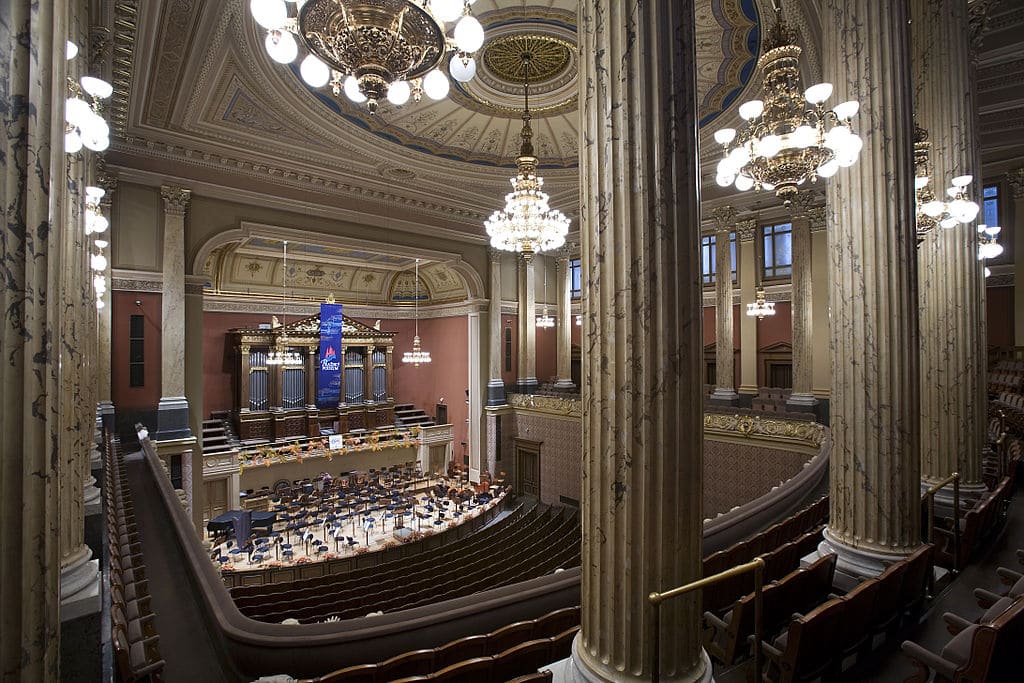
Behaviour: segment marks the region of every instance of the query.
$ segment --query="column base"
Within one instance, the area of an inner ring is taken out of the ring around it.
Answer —
[[[716,387],[713,392],[709,397],[709,401],[712,405],[727,406],[736,406],[739,402],[739,395],[735,390],[730,387]]]
[[[576,386],[572,380],[568,378],[559,378],[554,385],[554,388],[562,390],[571,391],[575,390]]]
[[[84,513],[87,516],[100,513],[102,509],[101,491],[95,486],[96,482],[95,476],[86,476],[83,487]]]
[[[578,650],[581,635],[577,634],[573,641],[571,655],[568,659],[559,661],[548,667],[553,672],[553,683],[617,683],[625,681],[650,681],[651,671],[642,676],[629,675],[618,671],[598,671],[592,668]],[[687,675],[680,677],[669,677],[662,673],[659,680],[686,683],[711,683],[713,679],[713,669],[711,660],[702,646],[699,651],[700,657],[699,666]]]
[[[833,582],[835,586],[848,590],[856,585],[863,579],[876,577],[883,572],[888,565],[906,558],[915,549],[909,549],[907,553],[890,553],[851,547],[831,535],[830,531],[827,527],[823,532],[824,540],[819,544],[817,554],[812,560],[834,552],[837,556],[836,574]]]
[[[173,440],[187,438],[192,436],[189,419],[189,405],[186,397],[163,397],[159,400],[157,415],[157,426],[156,441]]]
[[[60,619],[64,622],[98,612],[101,608],[101,578],[98,560],[92,558],[91,550],[83,545],[74,558],[66,566],[62,567],[60,577]]]
[[[792,393],[786,402],[787,408],[791,406],[801,408],[812,408],[817,405],[819,401],[813,394],[807,393]]]
[[[113,403],[108,400],[100,401],[97,405],[97,411],[100,417],[104,429],[113,430],[115,426],[115,408]]]
[[[539,383],[536,377],[527,377],[525,378],[519,378],[517,381],[516,392],[524,394],[534,394],[539,387]]]
[[[487,406],[494,406],[505,405],[507,401],[506,396],[506,391],[504,383],[501,379],[492,379],[488,381],[487,390]]]

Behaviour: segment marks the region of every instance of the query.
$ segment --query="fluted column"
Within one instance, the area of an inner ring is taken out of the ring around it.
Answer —
[[[108,287],[103,298],[104,306],[99,312],[97,323],[98,327],[97,346],[98,411],[102,419],[105,428],[113,430],[115,413],[111,390],[112,283],[111,270],[113,259],[108,256],[111,252],[108,248],[108,255],[106,266],[102,274]],[[114,177],[107,176],[100,178],[100,185],[106,191],[100,205],[101,209],[108,220],[112,218],[111,206],[113,193],[116,189],[117,181]],[[107,237],[114,231],[108,228]]]
[[[1004,232],[1012,230],[1014,237],[1014,307],[1014,311],[1024,311],[1024,166],[1007,173],[1007,179],[1013,201],[1013,224],[1004,227]],[[1014,345],[1024,346],[1024,315],[1015,315]]]
[[[792,297],[791,301],[792,377],[792,392],[786,404],[796,410],[810,410],[818,403],[812,392],[813,360],[813,298],[810,224],[806,213],[810,199],[809,195],[803,195],[803,203],[793,202],[798,207],[792,220]]]
[[[829,273],[829,237],[827,229],[826,211],[824,205],[808,210],[807,214],[811,236],[811,255],[812,282],[816,282],[820,290],[817,296],[812,296],[812,347],[818,351],[812,356],[812,390],[815,396],[831,396],[832,377],[831,360],[829,345],[831,322],[827,292]]]
[[[558,298],[556,352],[556,368],[557,380],[554,387],[569,391],[576,390],[571,377],[571,332],[574,321],[571,311],[571,274],[569,266],[570,260],[568,251],[564,249],[557,254],[556,263],[557,294]]]
[[[957,471],[962,475],[961,491],[980,496],[985,489],[981,480],[983,452],[987,449],[987,411],[978,412],[978,405],[987,406],[987,387],[984,364],[977,362],[979,354],[984,359],[986,346],[978,337],[984,302],[983,264],[977,258],[977,232],[974,223],[949,229],[937,228],[927,235],[919,250],[919,287],[921,310],[921,486],[927,487]],[[911,0],[914,98],[916,121],[928,131],[931,143],[932,183],[936,194],[943,193],[953,177],[969,173],[980,177],[981,169],[972,167],[975,159],[975,120],[968,54],[968,20],[966,3],[961,0]],[[981,183],[973,185],[972,196],[980,202]]]
[[[191,435],[185,386],[185,217],[192,193],[186,189],[165,186],[161,188],[164,213],[163,270],[161,356],[161,395],[158,411],[158,440],[186,438]]]
[[[824,80],[835,84],[836,102],[858,99],[862,106],[857,118],[865,144],[859,162],[828,180],[827,210],[831,245],[830,288],[833,389],[831,412],[830,520],[821,550],[838,552],[840,571],[856,577],[879,574],[885,563],[909,555],[920,543],[918,339],[911,111],[907,5],[899,0],[822,0]]]
[[[501,251],[493,248],[488,248],[490,275],[489,332],[490,349],[489,354],[489,376],[487,394],[487,406],[502,405],[506,402],[504,382],[501,371],[502,352],[501,303]]]
[[[63,143],[68,3],[41,3],[34,0],[6,0],[0,4],[0,108],[4,113],[4,134],[0,138],[0,202],[5,228],[0,247],[4,265],[4,286],[0,288],[0,353],[0,385],[6,389],[0,397],[0,640],[0,679],[15,681],[59,681],[59,580],[61,563],[58,495],[60,468],[57,412],[60,404],[59,348],[61,246],[67,227],[60,210],[67,184]]]
[[[637,681],[651,678],[651,613],[647,593],[681,585],[700,577],[702,410],[702,300],[698,234],[699,218],[695,91],[694,8],[693,1],[648,3],[635,0],[586,0],[580,4],[581,194],[581,235],[588,272],[584,305],[585,369],[583,373],[582,628],[572,647],[575,675],[589,681]],[[685,681],[711,677],[710,665],[700,646],[699,598],[692,594],[662,606],[662,680]]]
[[[520,254],[520,285],[519,310],[520,332],[517,389],[522,392],[531,393],[536,389],[538,382],[536,375],[536,323],[535,256],[531,253]]]
[[[735,211],[730,205],[717,209],[714,213],[716,228],[715,244],[716,248],[716,273],[715,277],[716,293],[716,383],[712,399],[715,403],[733,405],[738,404],[738,395],[735,389],[733,327],[733,288],[731,272],[730,234],[735,222]]]
[[[757,280],[757,264],[755,239],[757,224],[754,219],[739,221],[736,225],[738,256],[737,263],[741,305],[741,313],[745,310],[745,305],[755,301]],[[739,390],[740,394],[756,396],[759,390],[757,378],[757,319],[742,313],[740,321],[740,383]]]

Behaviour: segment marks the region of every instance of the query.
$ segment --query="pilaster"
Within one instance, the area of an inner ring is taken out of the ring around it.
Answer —
[[[520,337],[520,354],[518,367],[519,375],[517,382],[520,392],[532,393],[538,385],[536,374],[536,321],[535,256],[531,253],[522,253],[520,257],[520,294],[519,305]]]
[[[791,299],[792,335],[792,392],[786,403],[798,410],[807,410],[818,403],[812,392],[813,365],[813,305],[812,250],[809,218],[806,212],[811,208],[812,194],[806,190],[801,192],[793,203],[794,211],[792,222],[792,292]]]
[[[716,380],[714,392],[711,399],[714,403],[728,405],[738,405],[738,395],[735,389],[733,327],[733,288],[731,272],[730,234],[735,222],[735,210],[730,205],[715,210],[714,215],[716,226],[715,242],[716,250],[716,272],[715,276],[716,296]]]
[[[829,287],[829,267],[830,263],[829,244],[825,206],[809,209],[807,215],[811,240],[811,279],[822,291],[816,296],[812,296],[812,318],[814,322],[811,331],[813,348],[818,351],[812,355],[812,392],[818,399],[831,397],[832,379],[831,357],[829,351],[831,320],[829,312],[829,298],[826,294]]]
[[[757,263],[755,237],[757,229],[757,221],[752,218],[736,222],[738,257],[737,264],[740,289],[741,311],[746,303],[755,302],[757,277]],[[758,392],[757,369],[757,351],[758,339],[756,318],[742,314],[740,321],[740,378],[739,393],[756,396]]]
[[[555,388],[571,391],[576,388],[571,378],[571,332],[574,321],[571,311],[571,274],[569,266],[570,260],[568,250],[564,248],[557,253],[556,262],[557,293],[558,299],[556,351],[556,366],[557,380],[555,384]]]
[[[164,218],[161,359],[161,396],[158,408],[156,440],[185,438],[192,434],[189,424],[189,407],[185,392],[185,219],[191,196],[190,190],[165,186],[161,188]]]
[[[489,372],[487,402],[488,406],[502,405],[506,402],[505,395],[505,388],[501,372],[502,347],[501,312],[501,251],[493,248],[488,247],[490,275],[490,298],[488,314],[489,340]]]

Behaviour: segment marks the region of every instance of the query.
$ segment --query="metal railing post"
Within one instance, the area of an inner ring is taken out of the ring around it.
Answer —
[[[955,554],[954,565],[955,572],[959,573],[960,569],[960,559],[961,555],[960,548],[961,541],[960,516],[960,492],[959,481],[960,477],[958,473],[952,474],[954,493],[954,550]]]

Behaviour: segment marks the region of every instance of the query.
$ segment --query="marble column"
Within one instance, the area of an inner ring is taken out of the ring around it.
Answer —
[[[504,382],[502,378],[501,365],[503,355],[502,350],[501,285],[501,251],[493,248],[488,248],[490,275],[489,332],[489,377],[487,389],[487,406],[502,405],[506,403]]]
[[[0,206],[5,222],[3,245],[4,278],[0,293],[0,346],[4,356],[0,368],[0,385],[7,389],[0,398],[0,554],[0,677],[4,680],[59,681],[60,622],[59,609],[61,554],[59,494],[60,459],[58,455],[59,425],[56,417],[60,400],[59,350],[61,246],[67,228],[60,211],[67,185],[63,141],[68,3],[40,3],[33,0],[6,0],[0,4],[0,110],[4,110],[4,135],[0,137]]]
[[[189,425],[189,408],[185,391],[185,216],[191,197],[191,190],[165,186],[161,188],[164,213],[162,319],[161,352],[161,396],[158,408],[158,440],[186,438],[192,435]]]
[[[482,399],[485,387],[483,361],[481,350],[481,311],[472,311],[467,316],[467,336],[469,352],[468,365],[468,385],[469,393],[467,401],[468,413],[468,471],[470,481],[475,484],[480,482],[484,449],[486,448],[486,436],[482,428],[485,403]]]
[[[813,361],[813,307],[812,256],[810,226],[806,211],[808,198],[801,204],[794,202],[793,206],[799,207],[792,220],[792,292],[791,303],[792,375],[792,392],[787,401],[787,406],[799,411],[810,411],[818,402],[812,391]]]
[[[737,263],[741,305],[741,313],[745,310],[746,304],[755,302],[757,282],[757,263],[755,237],[757,229],[757,220],[749,219],[736,223],[738,255]],[[759,389],[757,378],[757,346],[758,342],[757,319],[742,313],[740,319],[740,373],[739,394],[757,397]]]
[[[519,314],[520,328],[517,390],[524,393],[533,393],[539,384],[536,375],[536,326],[535,255],[531,253],[520,254],[520,267]]]
[[[920,301],[921,357],[921,485],[924,489],[958,471],[961,476],[961,493],[978,498],[986,489],[981,479],[983,454],[987,447],[987,409],[979,414],[977,405],[987,406],[987,384],[984,365],[976,361],[986,347],[978,338],[984,300],[984,264],[977,259],[977,231],[973,223],[930,232],[920,246],[918,280]],[[931,143],[932,183],[936,194],[943,193],[952,178],[967,173],[980,175],[981,169],[971,168],[975,158],[975,112],[972,106],[966,4],[961,0],[911,0],[915,118],[928,131]],[[971,194],[980,201],[981,184],[976,183]],[[942,490],[942,498],[952,503],[952,491]]]
[[[204,412],[203,349],[203,309],[205,276],[197,275],[187,275],[185,283],[185,304],[184,308],[185,326],[185,394],[188,400],[190,417],[190,429],[197,439],[202,439],[202,425]],[[205,526],[203,520],[204,494],[202,455],[201,443],[195,450],[197,456],[191,464],[191,479],[186,486],[187,500],[196,530],[201,538],[205,538]]]
[[[98,410],[105,429],[114,430],[115,408],[112,402],[111,383],[112,282],[111,269],[113,259],[109,257],[110,249],[107,249],[108,257],[106,267],[102,273],[107,285],[107,290],[103,298],[105,306],[99,310],[98,322],[98,343],[97,366]],[[117,179],[111,176],[101,176],[99,184],[106,192],[100,203],[101,209],[108,220],[112,220],[112,196],[117,186]],[[109,227],[104,236],[109,240],[109,235],[114,231]]]
[[[694,3],[587,0],[580,3],[581,207],[582,248],[588,268],[584,306],[583,438],[581,631],[573,644],[572,676],[589,681],[637,681],[650,679],[652,631],[648,592],[680,586],[701,576],[702,402],[701,392],[703,359],[696,109]],[[711,666],[700,645],[700,598],[695,593],[663,604],[661,635],[661,676],[666,681],[710,680]]]
[[[556,368],[557,380],[555,384],[555,388],[573,392],[576,388],[571,377],[571,333],[574,320],[571,311],[571,274],[569,266],[570,260],[568,251],[564,249],[557,254],[556,263],[557,294],[558,298],[556,352]]]
[[[1004,232],[1012,230],[1013,234],[1014,258],[1014,311],[1024,311],[1024,166],[1007,173],[1007,185],[1010,190],[1013,201],[1012,217],[1013,221],[1012,225],[1004,227]],[[1024,314],[1015,316],[1014,345],[1019,346],[1024,346]]]
[[[835,102],[857,99],[862,107],[857,117],[865,146],[858,162],[827,182],[828,229],[832,239],[830,272],[831,344],[833,383],[831,414],[830,519],[820,551],[838,553],[838,571],[854,578],[879,574],[886,563],[906,556],[920,545],[918,324],[909,50],[907,5],[899,0],[822,0],[823,80],[835,84]]]
[[[730,233],[734,227],[735,219],[735,210],[729,206],[717,209],[714,213],[716,228],[715,242],[716,248],[716,385],[710,400],[719,405],[735,405],[739,402],[735,388],[733,326],[733,285],[731,275]]]
[[[830,256],[828,250],[829,242],[825,209],[823,206],[810,209],[807,214],[811,236],[811,263],[812,273],[811,278],[823,292],[817,296],[812,296],[812,314],[814,323],[812,327],[812,347],[818,351],[812,356],[812,392],[817,397],[830,397],[832,380],[831,357],[829,351],[829,346],[831,319],[828,298],[824,293],[828,289]]]

